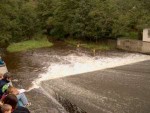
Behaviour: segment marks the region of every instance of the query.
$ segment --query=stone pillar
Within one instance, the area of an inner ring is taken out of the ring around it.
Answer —
[[[150,42],[150,27],[149,29],[147,28],[143,30],[143,41]]]

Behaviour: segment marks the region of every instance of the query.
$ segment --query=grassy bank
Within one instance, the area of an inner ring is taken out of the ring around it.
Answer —
[[[82,47],[94,50],[110,50],[115,49],[115,47],[106,43],[107,42],[100,42],[96,43],[92,42],[85,42],[77,40],[69,39],[71,40],[66,40],[65,42],[75,46],[78,47]]]
[[[48,47],[52,46],[53,44],[46,39],[40,39],[36,40],[30,40],[17,43],[10,44],[7,48],[7,51],[11,52],[15,52],[24,51],[37,48]]]

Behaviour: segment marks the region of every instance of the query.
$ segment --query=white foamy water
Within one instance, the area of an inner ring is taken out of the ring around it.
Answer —
[[[38,86],[39,86],[40,82],[43,81],[58,78],[73,75],[99,70],[115,67],[138,62],[146,60],[150,60],[150,56],[149,55],[137,54],[132,53],[128,53],[126,54],[117,56],[110,58],[112,57],[101,57],[103,56],[93,57],[87,56],[84,54],[79,56],[74,54],[71,54],[67,56],[57,56],[60,61],[61,59],[61,62],[57,63],[50,63],[50,66],[48,67],[46,72],[39,75],[39,78],[34,81],[33,84],[35,85],[34,88]]]

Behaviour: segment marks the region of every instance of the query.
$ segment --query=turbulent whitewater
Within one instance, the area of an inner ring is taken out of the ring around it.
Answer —
[[[116,66],[120,66],[125,65],[142,61],[146,60],[150,60],[150,56],[148,55],[139,54],[135,53],[129,53],[121,54],[113,56],[95,56],[95,57],[87,55],[88,54],[79,53],[81,54],[77,54],[73,53],[75,54],[69,54],[65,56],[53,55],[49,56],[53,58],[55,57],[59,62],[51,62],[47,61],[47,62],[49,65],[48,67],[44,67],[47,71],[44,73],[39,74],[39,78],[34,81],[33,84],[35,85],[34,87],[40,86],[39,85],[41,81],[43,81],[47,80],[54,79],[67,76],[74,76],[78,74],[99,70],[116,67]]]

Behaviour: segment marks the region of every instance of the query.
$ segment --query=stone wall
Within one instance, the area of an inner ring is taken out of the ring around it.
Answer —
[[[107,44],[114,47],[117,47],[117,40],[109,39],[108,38]]]
[[[150,42],[145,42],[138,40],[124,39],[118,39],[117,42],[117,48],[129,51],[138,52],[150,54]]]

